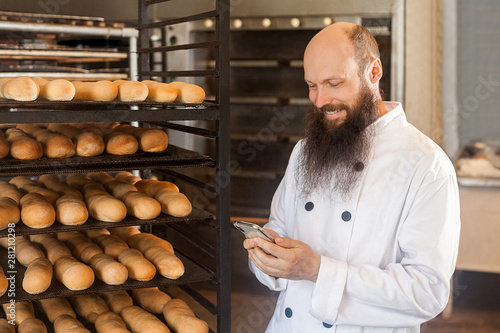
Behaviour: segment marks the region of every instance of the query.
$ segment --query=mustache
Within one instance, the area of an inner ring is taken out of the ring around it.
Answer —
[[[343,104],[327,104],[319,108],[317,107],[315,107],[316,111],[323,113],[326,112],[333,112],[338,111],[345,110],[348,112],[350,111],[350,107],[346,104],[342,103]]]

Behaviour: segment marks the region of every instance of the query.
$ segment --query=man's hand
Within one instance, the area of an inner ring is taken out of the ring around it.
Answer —
[[[275,239],[276,244],[256,237],[244,240],[244,247],[248,250],[249,258],[255,265],[260,270],[266,274],[276,277],[294,280],[309,280],[316,283],[320,265],[321,257],[312,250],[310,246],[302,242],[285,237],[279,237],[273,230],[266,229]]]

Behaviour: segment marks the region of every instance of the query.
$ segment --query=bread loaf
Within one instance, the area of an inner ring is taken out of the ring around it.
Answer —
[[[69,249],[74,257],[86,263],[88,263],[84,260],[82,260],[82,254],[88,246],[97,246],[98,250],[99,251],[93,254],[102,253],[103,253],[98,246],[94,243],[88,238],[82,235],[81,235],[70,238],[66,242],[66,244]]]
[[[15,253],[17,261],[23,265],[23,266],[27,267],[36,259],[45,258],[44,252],[40,248],[36,243],[29,240],[23,238],[17,237],[15,244]]]
[[[120,222],[126,217],[127,211],[125,204],[118,199],[108,194],[100,184],[93,183],[85,185],[83,189],[89,213],[95,219],[105,222]],[[96,186],[100,185],[100,188]]]
[[[193,312],[189,307],[183,300],[179,299],[173,299],[166,304],[163,309],[163,314],[165,319],[167,323],[175,332],[180,333],[208,333],[209,329],[208,324],[204,321],[196,317]]]
[[[111,234],[108,229],[93,229],[89,230],[85,230],[82,232],[86,235],[85,236],[92,240],[101,235],[109,235]]]
[[[135,183],[134,185],[140,192],[144,193],[149,196],[154,197],[158,193],[163,190],[170,191],[179,192],[179,188],[174,184],[170,182],[166,181],[160,181],[152,179],[144,179]]]
[[[118,99],[123,102],[140,102],[145,100],[148,96],[148,87],[143,83],[136,81],[132,81],[118,80],[113,82],[118,86]]]
[[[141,180],[141,178],[132,174],[131,172],[126,171],[122,171],[115,175],[115,179],[118,180],[120,180],[133,185],[137,182]]]
[[[158,273],[167,278],[172,279],[177,279],[184,274],[184,266],[181,260],[171,252],[159,247],[152,247],[147,250],[144,253],[145,258],[155,265]]]
[[[168,136],[163,130],[155,128],[145,128],[137,127],[126,124],[122,124],[114,129],[120,131],[133,135],[136,138],[139,144],[139,150],[146,152],[162,152],[167,148],[168,144]]]
[[[0,332],[5,333],[16,333],[15,328],[15,326],[10,324],[5,318],[0,318]]]
[[[154,278],[156,273],[156,269],[154,265],[148,260],[147,260],[139,250],[130,248],[121,252],[118,257],[118,261],[126,267],[128,271],[128,274],[132,279],[140,281],[148,281]]]
[[[47,333],[47,329],[44,323],[40,319],[34,318],[30,318],[25,320],[18,326],[18,333]]]
[[[93,257],[98,254],[102,254],[103,253],[102,249],[96,244],[94,243],[84,248],[80,255],[80,260],[85,263],[88,264]]]
[[[145,310],[152,313],[157,314],[162,314],[164,305],[172,299],[169,295],[161,291],[156,287],[146,288],[136,289],[132,290],[132,294],[133,298],[137,303],[140,306]]]
[[[9,283],[5,274],[2,267],[0,265],[0,297],[4,295],[6,292],[8,288]]]
[[[103,153],[105,148],[105,144],[102,136],[97,133],[85,130],[79,129],[73,126],[66,124],[53,123],[48,125],[48,129],[65,135],[72,140],[76,147],[76,154],[79,156],[97,156]]]
[[[54,322],[54,333],[91,333],[89,330],[85,328],[81,322],[74,318],[70,316],[66,315],[60,315]]]
[[[145,81],[140,81],[148,87],[148,94],[147,99],[150,101],[160,103],[170,103],[175,101],[177,96],[177,89],[169,84],[165,83],[162,83],[150,80],[143,80]]]
[[[133,226],[125,226],[127,227],[109,228],[108,230],[110,233],[118,237],[124,241],[127,242],[130,237],[134,235],[139,234],[141,233],[139,229],[137,227]]]
[[[4,133],[0,130],[0,159],[3,158],[8,155],[10,148],[7,140],[5,137]]]
[[[125,308],[129,306],[133,305],[133,300],[125,290],[120,290],[122,291],[106,292],[101,294],[102,298],[104,299],[111,310],[112,311],[118,314]]]
[[[130,247],[138,249],[142,253],[143,253],[152,247],[160,247],[164,249],[173,253],[174,251],[172,245],[167,241],[152,234],[148,233],[139,233],[141,234],[134,235],[129,238],[127,242]]]
[[[89,214],[85,202],[81,198],[71,195],[64,195],[55,202],[56,220],[64,225],[80,225],[86,222],[88,218]]]
[[[59,198],[59,194],[49,189],[45,188],[41,186],[36,182],[32,180],[25,176],[19,176],[12,178],[9,182],[25,192],[31,193],[35,193],[39,194],[45,198],[51,205]]]
[[[122,200],[124,195],[127,193],[132,191],[137,192],[137,188],[131,184],[124,182],[120,180],[113,179],[112,181],[107,184],[107,186],[112,195]]]
[[[109,285],[121,285],[127,280],[128,276],[128,272],[127,268],[122,263],[118,262],[110,256],[101,252],[100,254],[96,254],[90,258],[89,264],[92,268],[97,278]]]
[[[104,312],[97,317],[94,324],[97,331],[97,333],[130,333],[122,319],[117,313],[111,312]]]
[[[92,173],[88,173],[87,176],[88,177],[94,181],[100,183],[105,187],[107,188],[108,184],[114,180],[114,177],[109,174],[105,172],[90,172]]]
[[[32,294],[39,294],[44,292],[50,287],[53,275],[53,267],[49,260],[44,257],[33,260],[31,263],[30,263],[24,275],[23,282],[23,288],[27,293]]]
[[[120,315],[132,333],[147,333],[151,332],[160,333],[171,333],[167,326],[160,321],[157,317],[141,308],[137,306],[130,306],[123,309]]]
[[[74,155],[76,151],[75,146],[71,139],[64,135],[56,132],[51,131],[47,129],[42,129],[44,130],[38,131],[33,134],[37,141],[41,143],[43,147],[43,152],[46,157],[51,158],[63,158],[70,157]]]
[[[55,219],[55,210],[53,206],[41,195],[36,193],[29,193],[24,196],[20,199],[21,210],[21,219],[24,224],[29,227],[34,228],[46,228],[50,226],[54,223]]]
[[[57,193],[62,196],[65,195],[71,195],[80,198],[84,198],[81,192],[64,183],[61,177],[55,174],[44,174],[39,177],[38,182],[45,187]]]
[[[60,316],[64,315],[69,316],[76,319],[76,314],[67,299],[62,297],[58,297],[60,298],[40,299],[36,301],[37,306],[39,309],[47,318],[51,323],[54,323],[56,319]]]
[[[75,88],[75,93],[74,100],[93,101],[113,101],[117,97],[118,93],[118,87],[114,83],[110,81],[103,80],[101,81],[91,82],[87,82],[73,81],[72,83]]]
[[[139,146],[137,140],[133,135],[117,131],[113,131],[104,137],[105,142],[106,146],[106,153],[113,155],[129,155],[134,154],[137,150]]]
[[[176,101],[182,103],[194,103],[198,104],[203,102],[205,98],[205,91],[199,86],[178,81],[169,83],[177,89],[177,94]]]
[[[13,199],[18,205],[19,203],[21,198],[24,194],[16,186],[5,181],[0,180],[0,197],[7,197]]]
[[[112,235],[101,235],[94,238],[93,241],[100,246],[104,253],[110,256],[114,259],[117,259],[120,253],[125,250],[129,248],[126,242],[125,242],[116,236]]]
[[[50,101],[71,101],[75,94],[75,89],[73,85],[67,80],[61,79],[57,79],[50,81],[39,77],[32,79],[37,83],[39,87],[39,98]]]
[[[6,138],[10,145],[10,153],[13,158],[23,160],[32,160],[41,158],[43,155],[43,149],[42,144],[29,135],[25,133],[21,130],[15,128],[11,128],[6,131]]]
[[[183,194],[178,192],[170,191],[166,191],[164,190],[157,193],[154,197],[161,205],[163,213],[176,217],[184,217],[189,215],[192,211],[192,206],[188,198]]]
[[[58,259],[54,265],[54,272],[57,279],[62,283],[69,289],[73,291],[84,290],[89,288],[93,284],[95,276],[93,270],[88,266],[80,262],[73,257],[66,256]]]
[[[31,78],[25,77],[19,77],[14,79],[8,78],[0,79],[0,99],[7,99],[19,101],[33,101],[37,99],[39,93],[39,89],[36,83]]]
[[[93,323],[100,314],[110,311],[104,300],[97,295],[93,294],[86,294],[84,295],[76,295],[71,297],[71,303],[76,313],[83,318]]]
[[[11,223],[15,224],[19,222],[20,218],[20,211],[18,203],[14,200],[8,197],[0,197],[0,230],[6,229]]]
[[[123,194],[122,201],[126,204],[128,214],[134,216],[139,219],[144,220],[148,220],[156,218],[161,212],[162,208],[159,202],[153,198],[148,196],[143,193],[135,191],[131,191]]]
[[[91,179],[84,175],[79,173],[72,173],[67,175],[65,179],[65,183],[69,185],[71,187],[79,191],[83,192],[83,189],[84,185],[95,183]]]
[[[44,252],[48,260],[54,265],[59,258],[67,256],[71,256],[71,252],[67,246],[57,239],[53,237],[45,237],[41,239],[33,240],[38,243]]]
[[[21,302],[10,303],[12,302],[2,304],[2,306],[6,315],[9,320],[13,320],[16,326],[17,326],[26,320],[31,318],[35,318],[33,305],[31,301],[25,301]]]
[[[56,237],[52,234],[32,234],[28,236],[31,241],[40,244],[44,240],[48,238],[52,239]],[[43,248],[42,249],[43,251]]]
[[[61,241],[63,242],[67,242],[70,239],[76,237],[83,236],[83,234],[81,232],[77,231],[68,231],[66,232],[59,232],[56,234],[56,238]]]

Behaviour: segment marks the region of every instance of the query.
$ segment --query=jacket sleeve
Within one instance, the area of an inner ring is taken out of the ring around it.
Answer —
[[[449,285],[457,258],[460,229],[458,188],[455,175],[451,174],[418,184],[416,192],[410,203],[406,215],[401,217],[402,226],[397,236],[397,240],[403,259],[382,268],[364,264],[353,266],[341,261],[323,256],[317,281],[312,297],[311,314],[318,319],[329,324],[377,327],[408,327],[418,325],[438,315],[446,305],[449,297]]]

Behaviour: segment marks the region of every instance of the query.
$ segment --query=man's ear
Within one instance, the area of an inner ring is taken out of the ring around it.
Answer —
[[[382,65],[380,59],[378,58],[373,57],[371,62],[368,68],[369,68],[369,79],[372,84],[378,83],[380,80],[382,76],[383,72]]]

